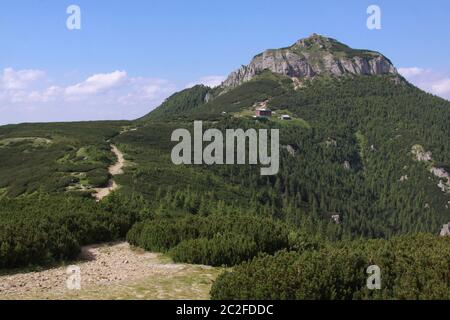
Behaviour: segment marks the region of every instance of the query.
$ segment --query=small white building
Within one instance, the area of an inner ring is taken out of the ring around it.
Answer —
[[[256,117],[261,118],[268,118],[272,116],[272,111],[269,109],[265,107],[261,107],[261,108],[256,109],[255,114]]]
[[[292,117],[288,115],[281,115],[280,118],[282,120],[292,120]]]
[[[339,214],[335,214],[331,216],[331,218],[336,224],[340,224],[340,216]]]

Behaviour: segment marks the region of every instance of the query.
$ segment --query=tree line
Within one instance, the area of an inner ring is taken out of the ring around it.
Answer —
[[[414,300],[437,299],[448,300],[450,296],[450,239],[424,234],[395,237],[389,240],[365,240],[345,241],[323,245],[318,249],[291,251],[284,250],[272,255],[263,255],[243,263],[220,275],[213,285],[211,291],[211,299],[268,300],[280,300],[311,299],[316,300],[389,299]],[[381,271],[381,290],[370,290],[367,286],[367,267],[377,264]]]
[[[291,230],[289,226],[272,218],[242,214],[238,215],[220,215],[214,214],[207,216],[191,215],[180,217],[160,217],[135,224],[128,234],[127,239],[131,244],[149,251],[166,252],[177,262],[181,262],[219,266],[231,266],[251,258],[262,252],[273,253],[289,246],[289,235]]]

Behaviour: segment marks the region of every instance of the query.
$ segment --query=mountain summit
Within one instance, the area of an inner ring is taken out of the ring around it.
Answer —
[[[267,50],[260,54],[256,55],[250,63],[231,73],[227,79],[222,84],[223,87],[236,87],[245,82],[249,81],[264,70],[269,70],[275,73],[280,74],[294,78],[302,78],[311,79],[318,75],[323,75],[340,76],[348,74],[353,75],[359,75],[398,74],[396,69],[389,59],[377,52],[366,50],[353,49],[346,45],[341,43],[334,39],[325,37],[317,34],[314,34],[309,37],[298,41],[290,47],[278,49],[273,49]]]

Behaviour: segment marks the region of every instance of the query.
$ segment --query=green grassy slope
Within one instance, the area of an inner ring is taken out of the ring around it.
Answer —
[[[110,151],[110,147],[107,140],[119,133],[122,126],[129,122],[83,122],[81,123],[59,123],[11,125],[0,127],[0,189],[9,196],[16,196],[26,193],[31,193],[39,190],[52,193],[65,193],[68,189],[79,190],[87,189],[104,185],[108,179],[107,167],[115,160]]]

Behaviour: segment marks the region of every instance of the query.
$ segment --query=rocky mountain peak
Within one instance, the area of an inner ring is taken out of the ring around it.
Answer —
[[[398,72],[389,59],[377,52],[366,50],[353,49],[346,45],[334,39],[322,36],[317,34],[314,34],[307,38],[299,40],[289,47],[285,48],[267,50],[255,56],[249,64],[240,68],[229,75],[222,85],[224,87],[235,87],[243,83],[252,79],[266,69],[275,73],[280,74],[294,78],[309,79],[325,74],[338,77],[345,75],[368,75],[391,74],[397,75]]]
[[[313,33],[310,37],[298,40],[293,46],[295,46],[299,48],[310,48],[315,46],[322,49],[327,48],[331,49],[331,42],[336,40],[319,35],[315,33]]]

